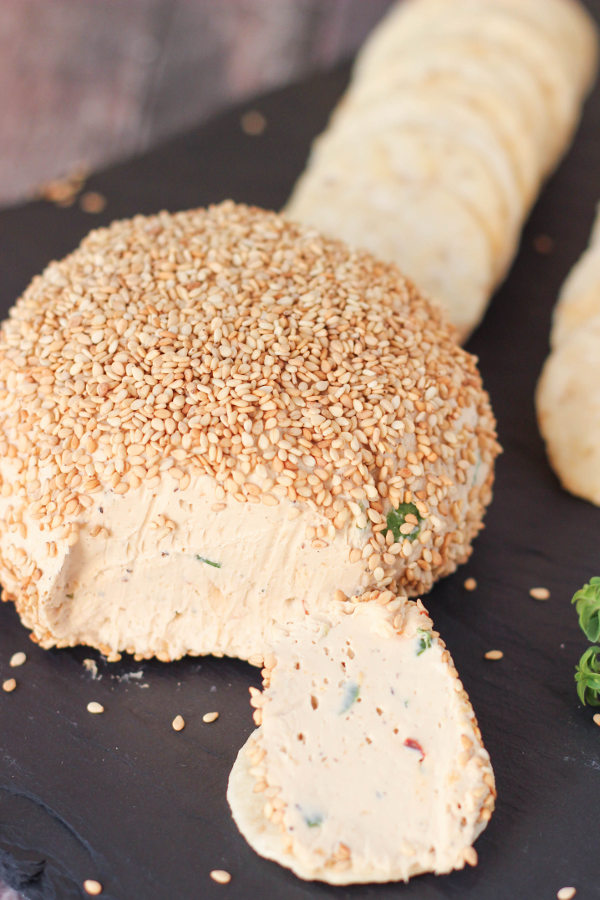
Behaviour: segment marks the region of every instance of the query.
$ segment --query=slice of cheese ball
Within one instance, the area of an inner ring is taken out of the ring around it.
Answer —
[[[230,776],[228,798],[237,826],[254,849],[261,855],[293,870],[299,877],[339,884],[404,880],[424,872],[446,873],[478,860],[472,844],[489,821],[494,807],[495,791],[492,769],[469,701],[449,655],[421,603],[378,590],[348,602],[333,604],[326,612],[274,630],[271,654],[266,656],[263,693],[251,688],[257,728],[240,752]]]
[[[391,266],[270,213],[228,202],[205,210],[133,218],[90,233],[75,252],[36,277],[12,310],[0,333],[0,572],[5,591],[42,647],[90,644],[113,657],[122,651],[169,660],[185,654],[225,653],[247,658],[262,651],[264,627],[329,601],[337,589],[349,595],[366,586],[398,584],[409,594],[421,593],[467,558],[490,496],[497,445],[492,412],[473,357],[461,350],[440,312]]]

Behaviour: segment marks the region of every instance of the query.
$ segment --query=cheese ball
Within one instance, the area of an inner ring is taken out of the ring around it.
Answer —
[[[493,414],[473,357],[460,349],[441,312],[392,266],[269,212],[227,202],[210,208],[124,220],[91,232],[71,255],[51,265],[28,286],[0,330],[0,573],[6,599],[13,599],[24,623],[43,647],[89,644],[114,659],[122,652],[168,660],[187,654],[226,654],[252,659],[262,652],[265,627],[373,585],[416,596],[467,558],[490,497],[497,446]]]

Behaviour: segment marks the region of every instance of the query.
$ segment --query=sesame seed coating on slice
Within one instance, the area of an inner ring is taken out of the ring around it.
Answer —
[[[0,456],[12,462],[11,478],[3,476],[0,492],[11,501],[0,532],[25,530],[24,513],[48,534],[48,556],[56,555],[57,541],[74,546],[96,491],[124,494],[168,470],[182,491],[195,475],[208,475],[239,502],[256,501],[256,479],[265,486],[260,501],[276,507],[280,497],[322,513],[331,532],[314,535],[314,548],[354,520],[370,543],[361,556],[376,582],[396,579],[414,595],[466,558],[490,497],[497,446],[494,419],[473,357],[459,347],[441,312],[395,268],[272,213],[227,202],[210,208],[124,220],[91,232],[75,251],[34,278],[0,330]],[[21,547],[2,554],[0,573],[21,607],[35,605],[40,569]],[[385,516],[402,503],[415,506],[395,540]]]

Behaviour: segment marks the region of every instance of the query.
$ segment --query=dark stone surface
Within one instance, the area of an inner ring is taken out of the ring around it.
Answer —
[[[550,313],[562,280],[586,244],[599,190],[600,94],[594,93],[573,151],[545,190],[525,232],[520,257],[468,348],[480,356],[482,371],[496,411],[505,452],[499,462],[495,498],[471,562],[457,574],[437,585],[426,601],[470,693],[496,772],[499,795],[497,812],[477,845],[480,866],[442,878],[423,876],[408,884],[344,889],[302,883],[285,870],[256,856],[237,832],[225,800],[226,779],[236,753],[252,727],[246,687],[258,681],[257,671],[234,660],[189,659],[173,664],[98,663],[101,680],[93,681],[80,662],[97,653],[83,649],[44,652],[31,645],[11,606],[0,607],[0,677],[16,676],[18,690],[0,697],[0,875],[30,898],[78,898],[84,878],[98,878],[110,900],[162,900],[339,897],[495,900],[552,898],[564,884],[575,884],[582,900],[598,896],[598,844],[596,814],[600,801],[600,732],[576,698],[572,668],[586,645],[569,602],[572,592],[599,569],[600,510],[562,492],[548,466],[534,420],[533,388],[547,350]],[[228,197],[278,208],[302,168],[311,136],[320,131],[348,75],[345,69],[282,91],[253,104],[269,119],[264,135],[252,138],[241,133],[238,110],[145,156],[93,177],[90,186],[108,197],[107,211],[95,219],[77,210],[36,203],[0,213],[0,287],[3,312],[48,260],[68,253],[91,226],[134,213],[189,207]],[[557,242],[551,255],[541,256],[532,249],[535,234],[548,234]],[[208,872],[223,867],[233,874],[228,888],[212,883]],[[532,601],[527,592],[534,585],[547,585],[553,594],[548,602]],[[24,667],[9,671],[8,657],[23,648],[30,658]],[[103,716],[90,716],[84,707],[92,698],[105,704]],[[493,647],[505,651],[502,662],[484,662],[483,653]],[[215,725],[203,725],[201,715],[212,708],[222,713]],[[472,594],[461,587],[465,576],[475,576],[480,587]],[[179,735],[169,725],[178,712],[188,721]],[[142,670],[142,680],[124,680],[123,675]]]

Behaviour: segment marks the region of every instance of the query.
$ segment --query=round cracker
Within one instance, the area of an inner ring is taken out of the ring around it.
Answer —
[[[387,29],[380,27],[363,49],[356,74],[359,79],[368,68],[372,72],[386,67],[402,50],[403,43],[409,43],[414,47],[415,41],[422,40],[424,54],[432,34],[470,36],[480,42],[505,47],[508,54],[527,62],[542,88],[552,125],[547,137],[548,143],[543,169],[549,170],[560,155],[574,128],[577,119],[580,84],[572,72],[573,64],[568,55],[557,51],[557,42],[549,37],[541,28],[524,18],[511,14],[510,10],[482,4],[440,3],[440,0],[419,0],[407,4],[403,14],[402,6],[396,18],[387,22]]]
[[[375,77],[365,76],[352,81],[343,102],[344,107],[358,110],[376,102],[384,95],[391,99],[408,86],[436,83],[447,91],[452,85],[455,91],[460,90],[477,105],[483,103],[487,113],[497,120],[499,132],[517,168],[527,204],[531,202],[542,178],[541,161],[549,127],[549,117],[545,108],[543,91],[529,70],[517,59],[508,56],[503,48],[489,46],[483,49],[480,42],[471,38],[449,37],[428,42],[428,53],[423,53],[421,47],[409,49]]]
[[[493,269],[495,284],[502,279],[514,252],[518,233],[526,214],[526,202],[518,181],[516,168],[500,137],[497,123],[480,109],[473,108],[464,95],[445,92],[438,86],[431,89],[404,92],[401,98],[397,96],[383,99],[357,116],[352,109],[342,106],[333,119],[329,129],[315,143],[308,168],[313,171],[321,166],[327,157],[336,156],[340,161],[340,169],[344,164],[349,183],[360,174],[355,163],[348,167],[343,161],[347,155],[356,152],[353,148],[368,142],[373,133],[384,135],[388,146],[392,147],[396,135],[418,128],[446,136],[456,145],[457,155],[461,146],[470,148],[471,153],[475,153],[489,170],[499,189],[503,205],[507,211],[502,221],[507,223],[498,237],[493,207],[483,210],[482,228],[491,231],[495,259]],[[460,192],[459,187],[455,186],[451,189]],[[342,147],[344,141],[348,149]],[[335,148],[331,153],[329,147]]]
[[[461,200],[441,185],[425,182],[369,177],[360,173],[351,181],[334,169],[330,171],[308,171],[300,180],[285,211],[290,218],[315,226],[324,233],[340,238],[354,247],[368,249],[380,258],[394,262],[422,289],[440,302],[464,339],[482,318],[493,285],[495,263],[490,240],[476,217]]]
[[[593,242],[571,271],[563,285],[553,315],[551,338],[552,347],[556,348],[562,344],[579,328],[589,320],[600,314],[600,245]]]
[[[406,0],[401,4],[397,4],[372,33],[359,58],[357,69],[361,73],[378,69],[394,58],[399,39],[408,37],[413,38],[416,33],[434,34],[445,17],[458,17],[503,16],[508,20],[525,23],[548,38],[560,59],[565,73],[576,81],[578,89],[584,90],[593,80],[597,62],[597,36],[594,20],[578,0],[451,0]]]
[[[572,493],[600,506],[600,316],[595,316],[574,332],[550,354],[544,366],[536,392],[536,403],[539,426],[546,443],[547,453],[552,466],[564,487]]]
[[[493,249],[495,263],[494,278],[501,272],[515,250],[521,221],[506,200],[506,196],[484,153],[466,143],[459,142],[451,134],[430,129],[426,125],[393,129],[382,127],[369,131],[368,138],[361,142],[350,138],[342,129],[332,129],[319,145],[315,160],[315,170],[338,177],[344,176],[350,185],[359,171],[361,179],[367,174],[382,181],[414,180],[439,184],[463,200],[479,220],[482,229],[488,233]]]

